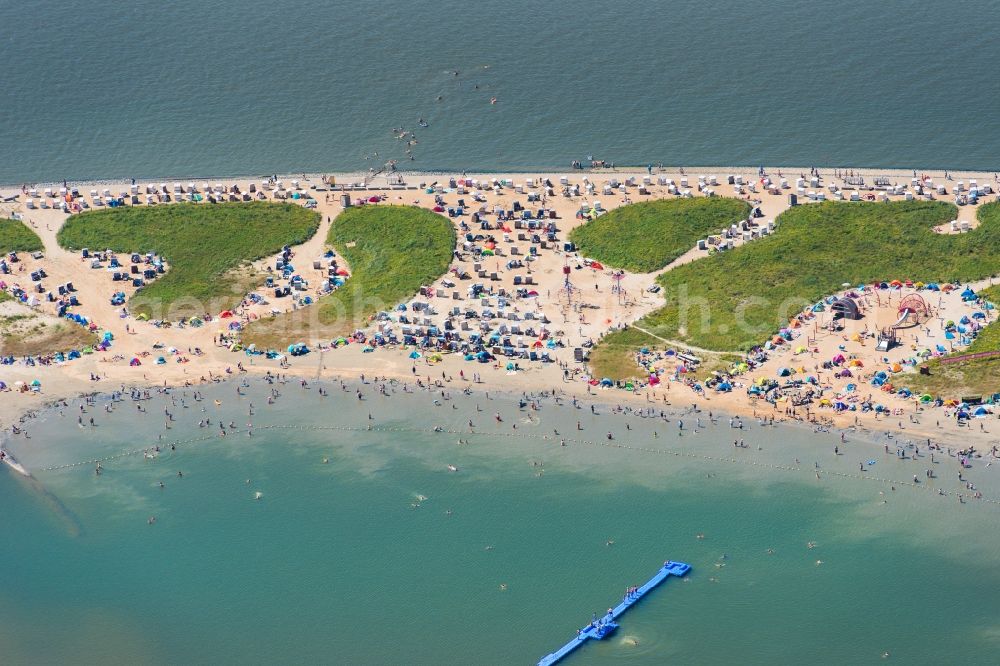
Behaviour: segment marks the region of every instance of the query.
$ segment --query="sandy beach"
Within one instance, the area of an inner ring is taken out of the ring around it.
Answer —
[[[695,403],[714,412],[780,419],[812,419],[835,427],[898,432],[905,438],[990,448],[995,418],[976,422],[973,427],[960,427],[944,410],[921,407],[913,401],[886,397],[889,414],[800,410],[795,414],[748,398],[745,389],[760,377],[773,378],[780,367],[791,366],[818,373],[818,381],[834,395],[856,382],[862,395],[876,369],[899,362],[916,348],[945,343],[941,323],[973,312],[955,293],[933,295],[933,315],[921,326],[905,333],[905,344],[886,354],[875,351],[873,341],[862,336],[895,319],[899,300],[913,291],[905,288],[889,296],[865,295],[866,318],[837,333],[824,331],[820,321],[756,369],[740,377],[732,392],[699,395],[679,381],[628,391],[590,386],[587,367],[573,359],[573,349],[613,328],[629,324],[662,304],[660,297],[647,291],[658,273],[626,273],[614,293],[609,270],[590,268],[579,255],[562,246],[570,229],[584,222],[576,213],[585,207],[611,210],[631,202],[683,196],[736,196],[759,208],[761,224],[773,220],[789,206],[789,194],[797,194],[801,204],[819,198],[851,198],[853,192],[886,200],[912,198],[915,180],[934,182],[930,196],[951,202],[959,184],[997,185],[995,174],[894,171],[820,171],[814,182],[808,168],[766,168],[774,188],[761,187],[758,169],[713,168],[596,169],[544,174],[446,174],[404,173],[366,178],[365,174],[338,174],[329,187],[321,175],[280,176],[289,193],[312,194],[321,217],[320,230],[307,242],[291,249],[304,265],[321,258],[330,223],[342,209],[341,196],[432,208],[464,199],[467,207],[489,212],[516,202],[554,212],[559,241],[538,251],[529,267],[537,297],[517,302],[513,308],[522,324],[529,313],[534,321],[549,320],[548,329],[566,345],[547,350],[555,363],[521,363],[515,372],[504,365],[465,362],[460,355],[446,355],[438,362],[410,358],[406,348],[379,348],[365,355],[357,344],[338,349],[321,349],[331,341],[308,340],[318,350],[306,356],[272,361],[229,351],[213,342],[220,329],[214,322],[199,328],[161,328],[120,315],[120,307],[110,305],[109,296],[120,288],[105,270],[91,270],[80,254],[59,248],[55,235],[68,217],[62,210],[39,207],[42,199],[57,200],[62,183],[0,188],[0,215],[18,214],[45,242],[41,259],[23,255],[14,275],[0,276],[9,284],[28,281],[27,274],[40,268],[48,274],[47,284],[73,283],[88,318],[114,335],[113,349],[60,364],[26,366],[22,361],[0,367],[0,379],[6,383],[41,381],[40,392],[0,392],[0,423],[7,431],[24,413],[65,397],[135,386],[196,385],[238,373],[237,363],[250,373],[281,372],[299,376],[355,379],[362,374],[452,383],[476,373],[483,389],[514,391],[556,390],[562,395],[594,398],[622,404],[688,406]],[[494,279],[478,280],[492,287],[515,291],[514,277],[525,271],[504,266],[509,259],[527,256],[530,241],[512,232],[502,242],[503,254],[478,269]],[[454,292],[453,273],[476,271],[472,260],[454,257],[449,273],[427,287],[440,318],[454,305],[481,310],[485,307]],[[189,362],[129,367],[129,358],[147,358],[165,348],[203,351],[202,355],[184,354]],[[820,370],[821,363],[840,353],[848,354],[866,368],[848,379]],[[146,188],[186,189],[190,181],[203,192],[203,179],[175,179],[138,182],[139,202],[144,205]],[[130,193],[131,183],[67,183],[89,201],[91,190]],[[953,233],[976,226],[976,205],[962,205]],[[250,305],[240,313],[246,320],[271,316],[273,303]],[[259,179],[206,179],[204,184],[237,185],[245,192]],[[694,247],[663,271],[707,255]],[[55,316],[52,304],[45,303],[24,312],[43,318]],[[567,297],[562,268],[572,265],[573,294]],[[477,189],[472,183],[510,182],[508,186]],[[579,188],[579,194],[563,195],[564,188]],[[870,189],[876,178],[885,179],[878,190]],[[260,270],[275,260],[272,256],[255,267]],[[737,234],[733,245],[751,241]],[[947,195],[936,193],[938,184],[947,187]]]
[[[696,2],[432,4],[137,2],[54,3],[0,4],[7,78],[0,146],[0,563],[0,666],[51,664],[256,664],[633,666],[761,664],[990,664],[1000,648],[1000,360],[1000,162],[990,126],[1000,84],[979,72],[1000,50],[981,20],[982,4],[935,6],[936,22],[906,3],[843,2],[712,5]]]
[[[553,363],[498,357],[493,363],[469,362],[460,353],[414,355],[414,345],[337,345],[307,338],[311,353],[270,359],[229,349],[230,323],[265,319],[292,307],[261,289],[229,318],[207,311],[205,326],[156,326],[109,302],[122,283],[55,241],[68,216],[59,210],[15,207],[46,245],[40,259],[23,254],[7,284],[42,268],[50,285],[73,282],[81,314],[115,337],[109,349],[58,363],[0,365],[0,381],[41,387],[0,392],[0,446],[7,452],[4,491],[35,508],[13,504],[12,519],[24,524],[19,550],[43,529],[54,531],[63,546],[33,545],[47,553],[73,552],[71,568],[58,556],[42,571],[82,600],[88,616],[103,594],[127,596],[138,586],[166,648],[135,648],[141,662],[195,643],[202,657],[217,635],[192,640],[216,608],[202,609],[205,589],[221,588],[225,608],[275,609],[271,596],[296,600],[290,616],[335,614],[353,598],[379,599],[353,608],[376,627],[393,611],[402,627],[428,607],[457,610],[443,625],[459,636],[474,605],[495,623],[521,622],[523,660],[537,658],[565,638],[553,621],[572,622],[580,602],[579,567],[625,586],[641,567],[616,560],[683,557],[695,573],[668,591],[671,603],[647,604],[616,642],[598,646],[589,655],[657,664],[665,653],[699,663],[723,620],[759,640],[762,628],[747,626],[746,612],[765,590],[783,599],[801,596],[802,580],[826,600],[851,592],[850,609],[886,617],[911,584],[895,571],[928,566],[930,548],[951,576],[918,591],[969,601],[972,590],[952,591],[992,547],[993,531],[979,529],[1000,503],[993,417],[958,421],[952,409],[881,393],[871,379],[926,347],[951,347],[944,325],[948,319],[992,322],[997,315],[962,297],[964,287],[933,292],[905,286],[856,294],[863,317],[832,329],[829,310],[805,315],[761,365],[731,377],[732,391],[694,390],[684,374],[664,373],[659,385],[604,386],[573,353],[614,327],[628,325],[662,305],[662,296],[648,291],[658,273],[625,273],[614,292],[611,271],[591,264],[562,245],[585,198],[555,195],[542,204],[557,213],[558,241],[545,246],[497,229],[497,253],[483,267],[459,245],[447,272],[407,300],[407,314],[445,326],[455,306],[479,322],[530,273],[537,296],[511,299],[506,326],[542,327],[564,345],[540,346]],[[300,175],[301,193],[312,193],[322,220],[313,238],[291,249],[298,266],[324,265],[326,233],[341,209],[340,192],[313,191]],[[935,645],[878,634],[843,643],[846,661],[932,653]],[[751,386],[779,377],[784,367],[825,396],[804,406],[747,395]],[[350,191],[351,198],[446,208],[471,195],[423,189]],[[899,321],[899,309],[918,294],[927,311],[899,331],[900,346],[878,353],[871,333]],[[506,639],[457,654],[450,645],[418,663],[473,663],[484,653],[510,655]],[[606,210],[644,199],[678,197],[653,184],[644,196],[632,185],[598,197]],[[747,193],[765,225],[788,207],[787,191]],[[55,324],[53,303],[29,307],[9,301],[0,304],[0,316],[28,315]],[[682,649],[666,643],[664,623],[706,628]],[[480,192],[487,210],[527,198],[514,186]],[[296,636],[297,619],[264,642],[285,651],[310,642]],[[663,339],[655,365],[673,364],[670,348],[708,358],[716,355]],[[578,174],[506,176],[514,181],[583,183]],[[944,603],[930,615],[935,626],[970,620]],[[842,611],[827,602],[809,636],[821,635]],[[370,644],[336,648],[358,663],[374,663]],[[880,400],[887,411],[835,411],[839,401],[856,406]],[[115,632],[99,628],[110,650],[129,654]],[[707,256],[695,246],[663,271]],[[16,634],[35,635],[15,602]],[[476,281],[495,292],[484,300],[464,293]],[[408,585],[385,584],[386,569],[401,571]],[[378,319],[365,328],[367,334],[402,324]],[[279,257],[268,257],[247,270],[267,271]],[[206,572],[188,587],[179,572]],[[535,247],[530,265],[507,267]],[[425,636],[443,626],[436,620],[414,632]],[[975,223],[975,209],[963,205],[960,219]],[[603,192],[604,171],[586,176]],[[570,595],[550,609],[537,603]],[[316,284],[322,269],[302,270]],[[317,311],[299,299],[298,314]],[[301,648],[304,661],[324,658]],[[571,296],[562,282],[570,265]],[[289,554],[283,547],[308,534]],[[718,614],[736,605],[732,619]]]
[[[37,474],[28,493],[11,473],[3,489],[43,506],[25,517],[58,534],[64,548],[100,548],[96,561],[133,542],[151,549],[135,556],[137,570],[155,582],[141,597],[156,608],[170,600],[189,604],[193,589],[149,572],[178,565],[177,544],[192,544],[191,558],[213,579],[283,542],[281,528],[311,534],[306,544],[320,543],[315,561],[297,548],[290,567],[268,557],[254,578],[305,578],[325,604],[378,556],[397,561],[415,582],[431,561],[419,544],[444,552],[442,569],[425,587],[470,597],[510,622],[507,602],[571,626],[580,610],[573,563],[614,563],[617,557],[649,558],[649,550],[694,563],[690,594],[672,587],[629,622],[629,642],[614,644],[615,654],[641,659],[637,644],[662,650],[656,639],[664,623],[657,607],[683,614],[728,607],[710,596],[717,585],[730,601],[736,594],[757,595],[762,584],[806,580],[832,600],[845,587],[890,604],[907,584],[879,569],[877,579],[899,587],[857,586],[858,559],[875,558],[887,572],[902,565],[904,553],[945,543],[949,575],[960,578],[981,561],[995,535],[979,528],[996,509],[996,469],[980,458],[960,467],[957,452],[885,438],[867,439],[797,424],[763,425],[750,419],[731,419],[713,410],[605,403],[609,391],[588,399],[492,390],[458,379],[427,385],[423,380],[389,381],[367,375],[365,379],[327,380],[244,376],[204,387],[140,391],[70,400],[27,422],[30,438],[18,438],[11,446]],[[377,575],[349,588],[387,596],[357,612],[381,615],[418,591],[409,609],[428,605],[423,584],[385,585]],[[70,586],[96,577],[95,587],[127,586],[122,565],[70,558]],[[542,655],[565,631],[520,613],[515,618],[535,627],[533,643],[520,651]],[[857,650],[874,659],[884,651],[914,654],[914,641],[878,633]],[[562,587],[568,596],[564,609],[538,609],[525,600],[545,598]],[[630,584],[630,572],[594,566],[614,583]],[[900,549],[893,557],[873,558],[873,539]],[[370,646],[361,646],[357,662],[374,663]],[[952,607],[939,604],[927,611],[954,618]],[[170,637],[194,633],[165,621]],[[364,490],[372,482],[388,484],[377,495]],[[688,654],[703,654],[700,637]],[[441,662],[456,659],[449,646]],[[94,592],[79,591],[89,605]],[[15,504],[12,521],[25,513]]]

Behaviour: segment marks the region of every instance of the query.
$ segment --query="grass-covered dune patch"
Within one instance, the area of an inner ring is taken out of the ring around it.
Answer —
[[[172,318],[216,312],[236,305],[248,289],[256,286],[256,279],[236,270],[245,264],[278,252],[283,246],[303,243],[316,232],[320,215],[297,205],[259,202],[209,205],[183,203],[166,206],[119,208],[85,212],[70,218],[57,235],[59,244],[68,249],[112,250],[116,252],[156,252],[170,265],[167,273],[140,290],[129,303],[134,314],[147,313],[154,317]]]
[[[348,334],[363,326],[371,316],[381,310],[387,310],[414,295],[422,285],[431,283],[447,271],[455,245],[455,231],[449,219],[425,209],[409,206],[382,205],[349,208],[334,218],[326,241],[350,266],[350,278],[338,290],[322,298],[316,306],[305,308],[252,324],[244,337],[245,341],[255,343],[260,347],[279,347],[289,342],[324,339]]]
[[[987,396],[1000,392],[1000,356],[992,356],[984,358],[973,358],[945,363],[940,358],[932,359],[923,365],[928,368],[930,374],[912,374],[898,380],[898,385],[907,387],[918,394],[929,393],[936,396],[955,398],[973,395]],[[981,330],[976,338],[968,348],[955,352],[951,357],[958,357],[987,352],[1000,352],[1000,322],[995,321]],[[980,291],[979,295],[994,304],[1000,306],[1000,284]]]
[[[20,221],[4,217],[0,222],[0,254],[5,254],[11,252],[31,252],[43,250],[43,243],[36,233]]]
[[[569,237],[580,249],[581,253],[609,266],[635,272],[651,272],[661,269],[694,247],[697,241],[747,217],[750,211],[748,203],[732,198],[703,197],[687,199],[670,199],[630,204],[611,211],[572,230]]]
[[[956,207],[945,202],[903,201],[887,203],[831,202],[794,207],[780,215],[776,233],[730,251],[680,266],[659,276],[667,304],[640,320],[637,325],[661,338],[683,342],[698,347],[722,351],[743,350],[763,342],[805,306],[841,289],[843,283],[857,284],[898,278],[919,281],[971,281],[1000,273],[1000,204],[992,201],[978,210],[979,226],[969,233],[949,235],[935,233],[932,228],[957,217]],[[629,332],[612,332],[599,343],[620,351],[635,349]],[[658,344],[647,337],[642,344]]]

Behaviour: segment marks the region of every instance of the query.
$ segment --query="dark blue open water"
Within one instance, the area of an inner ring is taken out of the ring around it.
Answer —
[[[134,0],[128,3],[38,0],[27,5],[6,0],[0,6],[3,105],[0,111],[0,182],[128,177],[235,175],[298,171],[354,171],[394,157],[416,170],[480,170],[560,168],[589,155],[621,164],[753,165],[772,164],[995,169],[1000,135],[993,131],[1000,82],[991,71],[1000,54],[990,23],[998,3],[958,1],[932,5],[914,0],[739,3],[606,1],[550,2],[511,0],[486,5],[458,1],[365,3],[244,0],[240,2]],[[389,130],[400,126],[417,131],[412,163]]]

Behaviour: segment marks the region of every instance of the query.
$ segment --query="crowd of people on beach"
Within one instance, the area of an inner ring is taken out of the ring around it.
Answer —
[[[163,428],[150,430],[144,446],[89,462],[99,476],[119,458],[137,454],[154,462],[168,451],[173,459],[187,447],[210,439],[242,435],[253,438],[258,430],[291,427],[308,429],[315,418],[297,426],[274,421],[269,409],[282,400],[352,400],[359,403],[401,396],[417,399],[422,392],[433,405],[424,424],[411,426],[430,432],[455,436],[458,445],[468,445],[473,437],[516,437],[539,441],[539,446],[605,446],[640,453],[670,453],[688,437],[706,438],[696,451],[684,454],[707,460],[726,461],[723,449],[705,448],[711,441],[721,445],[718,429],[724,418],[694,402],[685,408],[610,404],[598,399],[589,404],[557,387],[511,395],[477,384],[472,378],[417,376],[411,383],[383,376],[359,376],[357,380],[313,380],[272,372],[254,378],[243,368],[231,374],[201,378],[200,386],[147,388],[123,385],[105,394],[59,401],[51,407],[58,419],[75,415],[78,428],[94,428],[132,405],[134,418],[145,419],[161,412]],[[985,499],[981,490],[968,476],[970,469],[979,474],[990,468],[1000,453],[996,445],[982,451],[973,445],[956,449],[928,439],[922,443],[887,431],[882,435],[851,427],[838,430],[818,428],[815,432],[828,437],[836,461],[849,449],[863,458],[857,469],[859,477],[888,482],[893,490],[902,485],[922,486],[932,482],[938,495],[969,499]],[[728,417],[728,428],[740,434],[732,440],[732,449],[759,452],[775,447],[773,435],[762,432],[780,426],[785,419],[762,415],[751,426],[738,417]],[[882,441],[885,458],[925,466],[911,473],[912,481],[890,481],[872,471],[878,461],[865,441]],[[383,414],[385,408],[372,403],[360,424],[334,417],[328,427],[321,416],[314,426],[370,431],[392,427],[393,417]],[[10,441],[31,438],[29,430],[38,414],[29,414],[7,429]],[[933,465],[950,460],[957,468],[958,488],[941,483]],[[816,461],[811,471],[819,478],[848,474],[840,465],[827,470]],[[558,423],[566,421],[565,411],[577,412],[575,432],[562,432]],[[793,461],[774,469],[804,470],[797,456]],[[236,403],[228,407],[224,394],[227,385],[234,391]],[[590,430],[607,428],[607,436],[591,439]],[[554,426],[549,434],[542,425],[549,411]],[[497,400],[493,409],[484,408],[483,403]],[[70,462],[55,467],[71,467],[83,464]],[[483,412],[495,411],[492,418],[482,418]],[[208,433],[186,438],[189,431]],[[512,419],[506,410],[511,409],[519,416]],[[447,464],[449,471],[458,471],[458,466]],[[616,426],[625,429],[616,435]],[[240,413],[246,422],[238,423]]]

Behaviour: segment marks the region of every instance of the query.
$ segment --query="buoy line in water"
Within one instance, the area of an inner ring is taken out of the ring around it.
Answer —
[[[663,454],[699,460],[738,464],[780,471],[796,472],[811,471],[819,474],[874,482],[936,492],[940,496],[965,496],[965,494],[908,481],[899,481],[887,478],[848,472],[820,470],[721,456],[647,447],[612,440],[597,442],[569,437],[561,437],[568,443],[588,445],[654,454]],[[528,433],[466,431],[442,428],[438,429],[367,426],[313,426],[268,424],[254,427],[254,430],[287,430],[397,433],[446,434],[468,436],[517,438],[527,440],[550,441]],[[140,454],[154,453],[151,457],[157,457],[156,447],[176,447],[222,439],[221,435],[205,435],[205,436],[157,444],[151,447],[128,450],[114,455],[44,468],[39,471],[54,471],[104,463]],[[969,497],[976,500],[1000,506],[1000,499],[982,497]],[[248,433],[247,429],[234,429],[228,432],[235,435]]]

